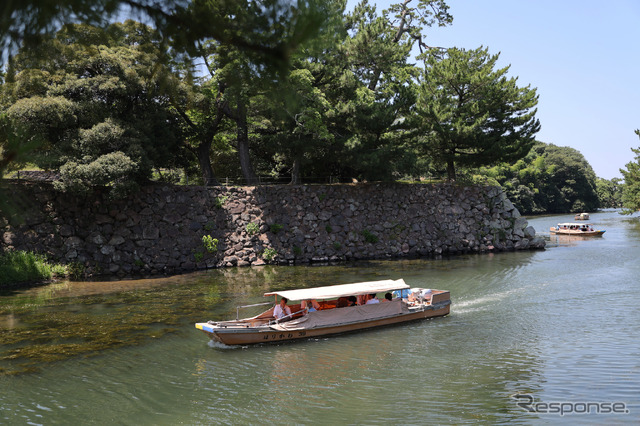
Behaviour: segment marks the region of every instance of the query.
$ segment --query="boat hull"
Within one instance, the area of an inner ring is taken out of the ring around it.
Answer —
[[[244,329],[223,329],[207,323],[199,323],[195,325],[213,340],[228,345],[244,345],[287,341],[339,334],[374,328],[424,319],[444,316],[450,313],[450,303],[448,299],[431,305],[426,305],[416,309],[411,309],[407,312],[391,316],[373,319],[365,321],[329,325],[320,327],[308,328],[303,327],[284,330],[268,327],[248,327]]]

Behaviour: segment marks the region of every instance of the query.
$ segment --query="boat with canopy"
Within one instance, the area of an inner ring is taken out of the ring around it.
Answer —
[[[550,228],[550,233],[558,235],[581,236],[599,236],[603,235],[607,231],[603,230],[598,230],[593,227],[593,224],[587,223],[558,223],[557,226]]]
[[[196,328],[202,331],[215,341],[228,345],[242,345],[293,340],[337,334],[447,315],[450,311],[450,291],[410,287],[401,279],[344,284],[304,289],[274,291],[265,293],[265,297],[275,297],[275,305],[256,316],[239,319],[239,309],[264,305],[260,304],[247,305],[238,307],[235,320],[223,321],[211,321],[195,324]],[[274,315],[278,297],[301,303],[288,304],[291,314],[278,319]],[[350,306],[349,298],[364,298],[370,295],[381,295],[387,296],[377,303],[373,303]],[[318,308],[314,310],[308,307],[314,305]]]

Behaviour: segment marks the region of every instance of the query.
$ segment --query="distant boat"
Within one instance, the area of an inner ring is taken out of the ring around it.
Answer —
[[[577,213],[574,218],[576,220],[589,220],[590,216],[589,217],[589,213]]]
[[[594,229],[592,224],[586,223],[560,223],[555,227],[550,227],[550,233],[558,235],[583,236],[599,236],[603,235],[607,231],[603,230],[598,230]]]
[[[240,345],[276,342],[337,334],[446,315],[450,312],[450,291],[415,288],[410,289],[403,279],[337,285],[313,288],[268,292],[263,296],[278,296],[294,301],[317,301],[318,309],[309,310],[302,307],[302,303],[287,305],[292,313],[281,319],[275,319],[274,314],[274,306],[257,316],[241,319],[224,321],[211,321],[195,324],[196,328],[208,335],[210,339],[227,345]],[[352,296],[359,296],[394,292],[397,297],[371,304],[349,306],[346,299]],[[258,306],[254,304],[243,307]]]

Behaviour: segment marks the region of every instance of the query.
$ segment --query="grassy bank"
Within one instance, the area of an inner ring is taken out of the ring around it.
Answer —
[[[4,253],[0,253],[0,287],[13,285],[23,283],[45,281],[57,276],[63,276],[67,275],[67,267],[63,265],[49,263],[45,256],[40,255],[23,251],[9,251]]]

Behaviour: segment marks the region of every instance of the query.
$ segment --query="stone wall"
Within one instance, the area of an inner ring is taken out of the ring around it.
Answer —
[[[148,186],[130,199],[109,202],[99,191],[88,199],[55,192],[50,184],[10,183],[10,189],[23,210],[21,223],[16,219],[5,220],[0,226],[1,244],[5,247],[46,253],[52,260],[82,263],[88,272],[124,276],[142,273],[173,273],[204,268],[287,263],[429,256],[447,254],[544,248],[544,243],[498,187],[440,185],[374,184],[299,186],[221,187]],[[204,235],[217,240],[217,251],[208,251],[203,243]]]

